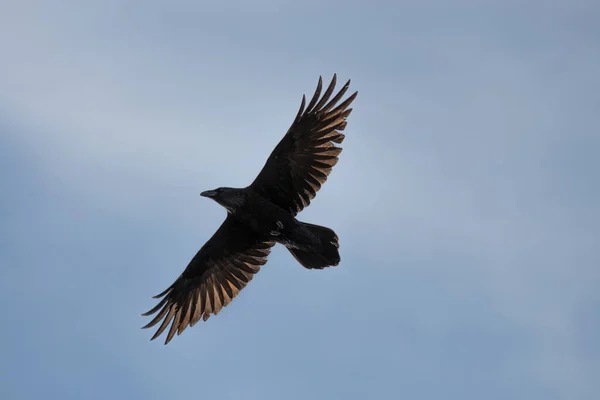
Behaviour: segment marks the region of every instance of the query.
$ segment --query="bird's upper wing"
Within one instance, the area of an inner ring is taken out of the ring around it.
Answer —
[[[211,314],[216,314],[234,298],[246,285],[266,262],[271,249],[275,242],[266,237],[261,237],[241,226],[230,214],[215,233],[193,258],[185,270],[171,286],[154,298],[163,298],[154,308],[142,315],[146,316],[159,312],[144,328],[150,328],[162,320],[162,323],[152,338],[154,341],[167,327],[169,322],[173,321],[165,341],[166,345],[173,337],[175,333],[180,334],[188,325],[193,326],[202,318],[206,321]]]
[[[336,82],[335,74],[329,86],[321,98],[322,80],[320,76],[317,88],[309,104],[305,107],[306,99],[303,95],[301,106],[295,119],[288,131],[270,155],[263,168],[252,184],[252,188],[286,210],[295,215],[310,203],[338,160],[337,156],[341,153],[342,149],[334,145],[342,143],[344,136],[341,132],[346,126],[346,120],[352,110],[349,106],[355,98],[358,92],[354,93],[341,103],[337,105],[349,87],[350,79],[330,101]]]

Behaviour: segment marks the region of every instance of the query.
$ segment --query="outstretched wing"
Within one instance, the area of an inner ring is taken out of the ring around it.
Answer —
[[[141,315],[147,316],[159,312],[144,328],[150,328],[162,320],[162,323],[152,338],[152,341],[163,332],[172,321],[165,343],[166,344],[172,339],[175,333],[181,334],[188,325],[193,326],[202,318],[206,321],[211,314],[215,315],[240,292],[266,262],[271,249],[275,242],[265,237],[261,237],[240,225],[235,219],[229,216],[209,240],[192,259],[184,271],[171,286],[154,298],[163,298],[153,309]]]
[[[346,126],[346,120],[352,110],[349,106],[358,94],[354,93],[341,103],[337,105],[349,87],[350,79],[333,98],[329,100],[335,88],[336,78],[335,73],[329,86],[321,98],[322,80],[320,76],[316,91],[305,110],[306,99],[303,95],[301,106],[295,119],[286,134],[273,151],[259,174],[251,185],[253,189],[294,215],[309,205],[337,162],[342,149],[334,145],[342,143],[344,136],[341,132]]]

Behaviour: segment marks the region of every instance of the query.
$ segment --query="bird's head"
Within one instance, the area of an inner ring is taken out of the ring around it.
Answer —
[[[230,212],[234,212],[236,208],[241,207],[244,198],[242,190],[233,188],[221,187],[216,189],[204,191],[199,195],[212,199],[224,207]]]

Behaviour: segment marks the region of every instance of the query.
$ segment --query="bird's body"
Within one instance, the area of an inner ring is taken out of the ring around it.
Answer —
[[[332,229],[299,221],[295,216],[310,203],[336,163],[342,150],[334,144],[341,143],[345,137],[341,132],[346,126],[346,119],[352,110],[348,108],[356,96],[356,92],[339,105],[337,104],[348,88],[350,81],[330,100],[336,81],[336,75],[321,98],[322,81],[320,77],[317,90],[306,108],[304,96],[299,111],[291,127],[273,151],[261,171],[253,182],[245,188],[220,188],[203,192],[202,196],[213,199],[227,210],[227,217],[221,226],[192,259],[187,267],[172,285],[155,298],[163,298],[155,307],[143,315],[158,313],[144,328],[153,326],[163,320],[152,339],[158,337],[172,321],[165,343],[171,340],[175,333],[179,334],[188,326],[192,326],[201,319],[207,320],[211,314],[215,315],[238,294],[266,262],[272,246],[278,243],[283,244],[303,267],[310,269],[320,269],[338,265],[340,261],[338,237]]]
[[[238,189],[243,195],[243,201],[240,207],[228,212],[241,221],[251,230],[260,234],[269,235],[273,232],[278,232],[280,235],[270,235],[278,242],[281,237],[287,237],[299,223],[290,213],[268,199],[257,193],[250,188]],[[283,225],[282,229],[279,225]]]
[[[217,201],[227,209],[230,218],[246,229],[259,237],[265,237],[283,245],[291,251],[294,256],[298,258],[299,252],[306,251],[325,257],[321,262],[303,262],[304,258],[297,260],[305,267],[311,269],[321,269],[327,266],[333,266],[339,263],[337,236],[333,231],[323,238],[317,228],[330,229],[310,224],[304,223],[298,220],[288,211],[276,204],[269,198],[257,192],[251,186],[244,188],[220,188],[216,190],[203,192],[202,196],[219,199]]]

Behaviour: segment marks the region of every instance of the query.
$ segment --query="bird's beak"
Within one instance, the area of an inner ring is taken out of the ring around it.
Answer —
[[[207,190],[209,191],[205,191],[200,194],[201,196],[211,198],[216,196],[217,192],[214,190]]]

